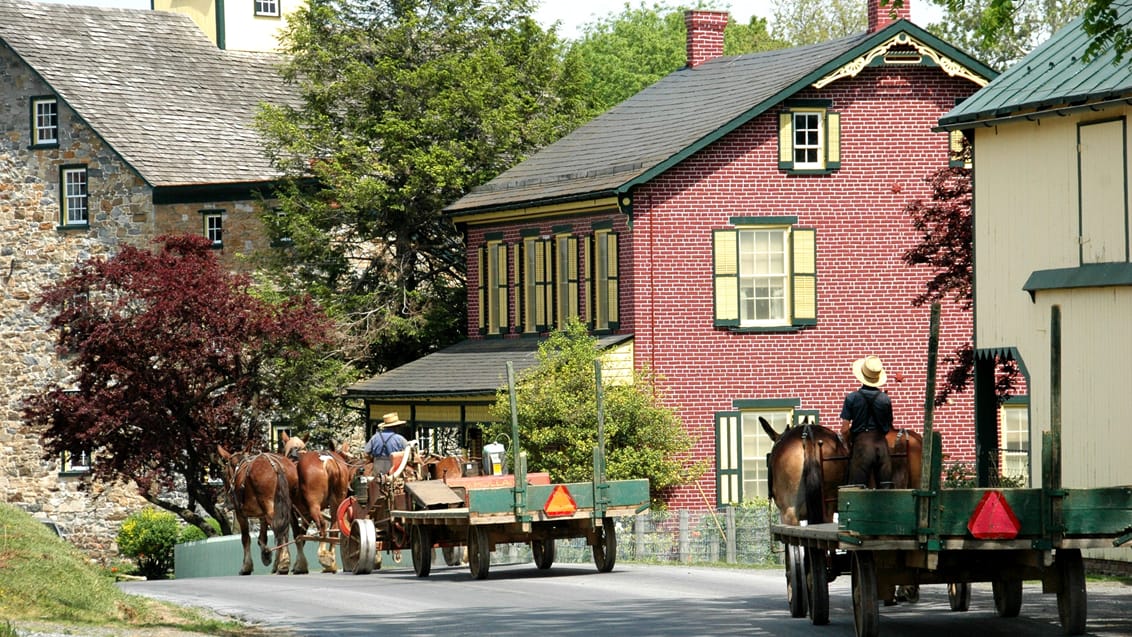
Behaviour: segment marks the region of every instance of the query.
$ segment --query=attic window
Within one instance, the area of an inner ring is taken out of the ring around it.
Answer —
[[[922,55],[915,48],[909,47],[892,47],[884,54],[884,62],[887,64],[920,64],[922,60]]]
[[[256,16],[267,16],[278,17],[280,14],[278,0],[254,0],[254,11]]]
[[[33,147],[58,146],[58,107],[57,100],[53,97],[45,97],[43,98],[33,98],[31,102],[31,108],[32,126],[31,135]]]

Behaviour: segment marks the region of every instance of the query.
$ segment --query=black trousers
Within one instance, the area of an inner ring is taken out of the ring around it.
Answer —
[[[875,478],[875,486],[881,488],[892,488],[892,465],[884,433],[877,430],[856,433],[852,435],[852,447],[848,474],[846,485],[868,485],[870,477]]]

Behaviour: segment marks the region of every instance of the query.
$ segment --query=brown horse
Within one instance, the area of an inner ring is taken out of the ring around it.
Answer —
[[[284,455],[294,461],[298,475],[298,487],[294,496],[295,513],[293,522],[295,538],[299,554],[303,555],[305,542],[302,538],[312,522],[317,526],[319,538],[329,537],[329,531],[338,528],[335,514],[340,503],[347,497],[356,469],[351,460],[346,454],[346,447],[329,451],[307,451],[303,440],[297,437],[290,437],[284,432],[282,439],[284,443]],[[333,549],[328,541],[320,541],[318,551],[318,558],[324,572],[335,573],[337,568]],[[326,517],[321,513],[328,508],[332,515]],[[305,573],[305,569],[295,571]],[[305,558],[301,565],[305,567]]]
[[[252,573],[253,567],[250,551],[250,519],[260,519],[258,541],[264,566],[271,565],[271,550],[267,544],[267,529],[271,528],[279,545],[287,544],[290,521],[292,485],[297,485],[298,479],[294,464],[279,454],[250,452],[230,453],[221,446],[217,447],[224,464],[225,480],[240,529],[244,557],[239,575],[248,575]],[[287,574],[290,560],[289,551],[285,547],[276,551],[273,573]]]
[[[844,440],[832,430],[817,425],[805,424],[790,428],[781,434],[775,431],[766,420],[760,417],[760,424],[775,443],[767,459],[770,495],[779,509],[782,523],[796,526],[803,518],[809,524],[831,522],[836,509],[838,488],[844,484],[848,473],[849,450]],[[887,434],[890,455],[892,459],[894,487],[898,489],[919,488],[921,475],[922,435],[907,429],[897,429]]]

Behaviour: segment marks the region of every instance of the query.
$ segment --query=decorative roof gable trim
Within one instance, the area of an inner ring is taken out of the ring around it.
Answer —
[[[988,79],[921,42],[906,32],[901,32],[822,78],[812,84],[815,89],[820,89],[837,80],[856,76],[875,59],[885,55],[893,48],[912,46],[922,55],[931,58],[948,76],[965,78],[981,87],[985,86],[989,83]]]

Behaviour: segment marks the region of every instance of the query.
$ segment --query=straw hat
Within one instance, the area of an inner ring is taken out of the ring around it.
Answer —
[[[406,421],[400,419],[397,412],[393,412],[384,414],[383,421],[380,426],[383,428],[401,425],[406,423]]]
[[[852,371],[854,375],[862,384],[872,387],[881,387],[887,382],[887,374],[883,367],[881,359],[876,356],[869,356],[856,360],[852,366]]]

